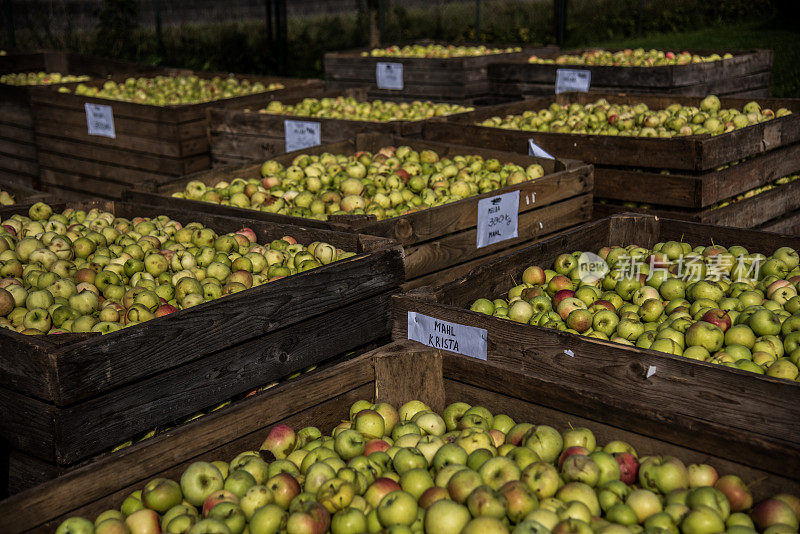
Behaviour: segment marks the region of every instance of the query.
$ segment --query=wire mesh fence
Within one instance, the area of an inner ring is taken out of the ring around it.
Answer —
[[[722,3],[703,0],[473,0],[230,0],[221,3],[217,0],[0,0],[3,30],[0,34],[0,48],[57,48],[112,57],[200,69],[279,73],[307,76],[321,74],[324,52],[367,46],[371,44],[431,39],[453,42],[519,43],[580,45],[659,31],[674,31],[772,13],[772,0],[728,0]]]

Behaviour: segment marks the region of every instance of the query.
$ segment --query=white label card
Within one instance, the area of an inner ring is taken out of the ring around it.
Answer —
[[[376,66],[376,84],[379,89],[397,90],[401,90],[404,88],[403,79],[403,63],[398,63],[378,62]]]
[[[534,140],[529,138],[529,148],[528,155],[531,156],[549,159],[556,159],[552,155],[547,152],[534,142]]]
[[[87,122],[88,134],[93,135],[102,136],[110,138],[115,138],[115,131],[112,107],[105,105],[85,103],[86,118]]]
[[[285,131],[285,136],[286,152],[290,152],[321,145],[321,124],[317,122],[286,120],[284,121]]]
[[[486,361],[487,357],[487,330],[444,321],[415,312],[409,311],[407,315],[408,333],[408,339],[417,341],[431,347],[449,351]]]
[[[564,69],[558,69],[556,75],[555,92],[556,94],[573,91],[578,92],[588,92],[591,80],[591,71],[586,70]]]
[[[502,241],[518,237],[519,190],[504,194],[479,200],[478,205],[477,228],[477,249]]]

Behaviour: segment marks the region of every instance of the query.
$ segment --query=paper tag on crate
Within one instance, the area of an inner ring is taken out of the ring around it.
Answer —
[[[408,339],[417,341],[431,347],[449,351],[482,360],[487,360],[487,330],[479,328],[444,321],[415,312],[409,311],[407,315]]]
[[[529,138],[529,148],[528,155],[530,156],[543,158],[550,159],[556,159],[552,155],[547,152],[535,143],[533,139]]]
[[[558,69],[556,75],[555,94],[559,94],[563,92],[588,92],[591,80],[591,71],[587,70],[565,69]]]
[[[285,142],[286,152],[290,152],[321,145],[321,124],[317,122],[286,120],[284,121],[285,133]]]
[[[90,103],[85,103],[85,108],[88,132],[89,135],[103,136],[110,138],[115,138],[115,131],[112,107],[107,105],[94,104]]]
[[[376,84],[379,89],[397,90],[401,90],[404,88],[403,79],[403,63],[398,63],[378,62],[376,66]]]
[[[477,228],[477,249],[506,240],[518,237],[519,190],[504,194],[479,200],[478,205]]]

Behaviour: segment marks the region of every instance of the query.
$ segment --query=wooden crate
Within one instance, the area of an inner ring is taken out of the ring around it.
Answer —
[[[30,188],[39,186],[39,169],[30,103],[30,93],[33,86],[16,86],[0,83],[0,181]],[[0,74],[42,71],[76,75],[86,75],[96,78],[125,73],[142,74],[158,72],[158,68],[142,64],[131,63],[58,51],[45,50],[25,53],[14,53],[0,57]],[[65,84],[54,84],[56,88]]]
[[[248,220],[262,243],[290,234],[303,244],[323,240],[343,249],[358,252],[356,256],[210,302],[110,334],[66,334],[55,336],[26,336],[5,329],[0,334],[3,357],[0,362],[0,437],[13,448],[57,466],[69,466],[156,426],[169,423],[333,356],[389,335],[389,297],[403,281],[402,249],[391,241],[375,237]],[[222,233],[242,228],[242,220],[170,208],[94,201],[72,204],[53,204],[53,209],[98,207],[122,217],[166,215],[184,224],[195,220]],[[0,218],[26,210],[0,209]]]
[[[734,97],[768,97],[770,89],[770,75],[773,58],[772,50],[755,50],[724,51],[716,50],[689,50],[694,54],[709,55],[715,53],[722,55],[729,52],[733,54],[732,58],[705,63],[644,67],[538,64],[528,63],[528,57],[493,63],[489,66],[488,74],[495,94],[515,99],[551,95],[555,92],[556,71],[560,69],[586,70],[591,73],[590,92],[607,92],[663,94],[704,97],[709,94]],[[536,55],[543,58],[554,59],[563,53],[559,51]],[[582,49],[573,53],[579,54],[591,49]]]
[[[770,253],[781,246],[800,247],[798,237],[691,223],[627,213],[592,222],[481,266],[457,281],[434,288],[421,288],[393,299],[393,338],[408,338],[407,312],[412,311],[450,322],[487,329],[488,360],[521,370],[541,381],[538,391],[553,407],[587,417],[596,412],[606,413],[610,424],[636,423],[643,433],[668,433],[675,444],[690,447],[704,447],[706,451],[733,461],[746,457],[750,466],[800,479],[800,428],[796,423],[800,413],[800,383],[772,378],[722,366],[496,318],[468,310],[476,298],[495,298],[514,284],[511,280],[529,265],[549,266],[559,254],[576,250],[593,251],[610,244],[651,246],[659,241],[681,240],[697,245],[742,245],[752,252]],[[652,365],[656,373],[647,378]]]
[[[125,188],[148,179],[166,179],[210,168],[207,109],[214,107],[242,107],[264,105],[271,99],[321,90],[322,82],[315,80],[251,76],[238,77],[264,83],[282,83],[285,89],[195,104],[156,106],[62,93],[52,90],[38,88],[32,91],[31,99],[41,172],[41,182],[45,189],[59,193],[64,198],[92,198],[120,199]],[[111,106],[114,120],[115,138],[87,134],[85,103]],[[194,74],[206,79],[219,74],[169,70],[164,75]]]
[[[324,60],[327,86],[331,91],[356,87],[366,87],[370,97],[375,98],[408,99],[425,99],[466,104],[473,104],[493,96],[487,72],[488,65],[505,59],[526,58],[533,54],[539,54],[558,49],[554,47],[535,48],[531,47],[523,47],[522,51],[518,52],[465,57],[443,58],[380,57],[362,56],[363,51],[368,53],[371,49],[361,49],[342,52],[327,52]],[[379,62],[399,63],[403,65],[403,89],[399,90],[378,89],[376,82],[376,67]],[[495,45],[496,48],[506,48],[514,45]],[[453,43],[458,45],[475,43]]]
[[[423,124],[430,120],[442,120],[441,117],[426,120],[381,122],[308,117],[263,113],[249,112],[239,109],[209,109],[209,128],[212,166],[242,164],[255,160],[264,160],[286,153],[286,146],[284,121],[291,120],[319,123],[321,143],[326,144],[350,139],[361,133],[376,133],[393,135],[420,136]],[[368,101],[365,89],[348,89],[343,91],[333,91],[318,95],[308,95],[316,98],[346,96],[355,98],[359,101]],[[295,104],[302,101],[304,97],[281,99],[285,104]]]
[[[690,97],[566,93],[557,96],[486,108],[424,127],[423,137],[435,140],[439,139],[496,149],[527,153],[530,140],[557,157],[575,158],[595,165],[595,197],[623,202],[636,202],[699,211],[713,204],[775,180],[798,170],[800,159],[800,99],[760,99],[761,104],[775,108],[786,107],[794,111],[791,115],[716,136],[701,135],[665,139],[531,132],[477,126],[476,122],[495,116],[504,116],[547,107],[553,102],[565,103],[570,102],[588,103],[602,97],[612,102],[623,103],[643,102],[653,109],[660,108],[674,102],[690,105],[697,105],[701,99]],[[741,107],[749,100],[743,99],[721,98],[722,106]]]
[[[405,254],[406,289],[457,277],[472,268],[475,263],[508,252],[511,248],[520,246],[552,233],[589,220],[591,213],[592,168],[579,162],[550,160],[503,152],[443,143],[424,141],[384,134],[361,134],[354,139],[299,151],[274,158],[286,165],[299,153],[318,154],[325,152],[349,154],[364,150],[373,152],[384,146],[408,145],[416,150],[431,149],[443,156],[474,154],[527,166],[536,162],[543,166],[546,174],[543,178],[464,199],[456,202],[381,221],[369,216],[333,216],[327,222],[279,215],[258,211],[170,197],[172,193],[182,191],[189,180],[199,180],[211,184],[234,177],[251,178],[260,176],[261,163],[240,168],[219,169],[182,178],[169,183],[149,183],[149,191],[133,190],[126,192],[126,198],[131,202],[167,206],[181,206],[188,209],[239,217],[309,224],[395,239],[403,245]],[[519,237],[478,249],[476,245],[477,229],[477,207],[479,200],[515,190],[520,190]]]
[[[528,153],[530,138],[542,148],[557,157],[578,159],[593,164],[639,168],[697,171],[706,171],[734,161],[759,154],[800,141],[800,99],[757,99],[762,106],[776,109],[786,106],[793,114],[716,136],[706,135],[684,136],[663,139],[604,135],[568,134],[514,130],[481,126],[475,123],[496,116],[503,116],[547,108],[552,102],[588,104],[602,97],[612,103],[628,104],[645,103],[652,109],[661,109],[673,103],[698,106],[702,98],[677,96],[623,95],[607,93],[563,93],[556,96],[529,100],[485,108],[444,121],[425,125],[423,133],[426,138],[435,140],[440,139],[507,151]],[[733,98],[720,98],[721,106],[741,108],[750,100]]]
[[[280,385],[225,409],[116,454],[107,456],[57,479],[0,502],[0,529],[13,532],[50,532],[65,518],[71,516],[94,517],[105,509],[118,508],[125,497],[154,477],[177,478],[188,465],[195,461],[229,460],[241,451],[258,449],[271,425],[282,423],[297,428],[308,425],[318,426],[327,435],[346,415],[352,403],[361,398],[398,405],[413,399],[422,400],[438,411],[456,400],[484,406],[494,413],[506,413],[516,420],[551,425],[559,429],[571,426],[586,426],[592,430],[600,443],[618,439],[627,441],[642,454],[674,455],[687,463],[711,463],[721,472],[739,475],[747,482],[757,501],[780,492],[799,492],[797,472],[771,473],[752,465],[757,459],[750,453],[733,460],[724,459],[727,442],[710,428],[699,427],[694,430],[695,440],[690,446],[677,443],[669,428],[649,424],[647,419],[639,417],[623,419],[616,412],[603,410],[597,405],[557,407],[548,393],[554,388],[519,366],[509,367],[506,361],[492,358],[485,362],[447,352],[436,351],[414,342],[397,342],[345,362],[308,374],[295,381]]]
[[[738,200],[721,207],[710,207],[697,209],[673,208],[662,206],[637,206],[633,207],[614,201],[600,201],[596,197],[593,211],[593,218],[602,218],[615,213],[633,212],[720,226],[727,226],[743,228],[758,228],[776,219],[782,218],[800,209],[800,181],[794,181],[742,200]],[[800,159],[793,162],[795,170],[800,170]]]

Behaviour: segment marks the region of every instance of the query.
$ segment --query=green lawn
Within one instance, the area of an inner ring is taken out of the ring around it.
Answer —
[[[702,30],[683,33],[653,34],[645,37],[611,41],[593,42],[591,46],[614,47],[677,48],[706,48],[733,49],[766,48],[774,50],[774,57],[771,81],[772,97],[800,97],[800,30],[776,27],[775,23],[769,24],[748,24],[713,27]]]

